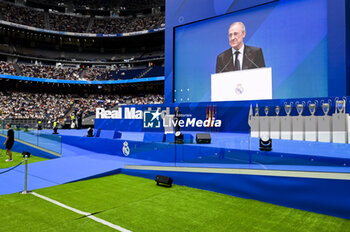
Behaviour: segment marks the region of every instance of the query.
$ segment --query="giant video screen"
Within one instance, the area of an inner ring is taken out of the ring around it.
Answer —
[[[253,93],[259,91],[266,92],[266,85],[271,85],[271,99],[323,97],[328,97],[328,56],[327,33],[327,0],[302,0],[294,1],[283,0],[274,2],[180,26],[174,28],[174,102],[202,102],[215,101],[212,97],[212,87],[215,76],[227,75],[246,76],[252,74],[257,78],[271,68],[271,84],[255,79],[255,83],[245,83],[245,87],[237,83],[227,82],[226,86],[222,85],[222,92],[230,90],[238,94],[250,88]]]

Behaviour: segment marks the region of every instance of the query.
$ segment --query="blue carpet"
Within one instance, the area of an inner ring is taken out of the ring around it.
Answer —
[[[71,147],[70,151],[66,153],[65,157],[34,163],[28,165],[28,189],[32,190],[66,183],[103,175],[113,172],[117,173],[124,166],[124,162],[118,157],[107,155],[94,153],[80,149],[75,149]],[[0,195],[18,192],[24,190],[24,164],[10,172],[0,175]],[[1,168],[0,172],[6,170]]]

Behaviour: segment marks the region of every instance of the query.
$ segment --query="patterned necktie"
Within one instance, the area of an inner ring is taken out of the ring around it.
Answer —
[[[241,53],[238,51],[237,51],[233,54],[235,54],[235,70],[240,70],[240,63],[238,59],[238,55]]]

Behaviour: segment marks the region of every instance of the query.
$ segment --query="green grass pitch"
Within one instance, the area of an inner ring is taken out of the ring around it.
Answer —
[[[95,216],[135,232],[180,231],[216,231],[264,231],[269,232],[274,231],[278,232],[297,231],[339,231],[343,232],[350,231],[350,220],[343,219],[274,205],[251,200],[243,199],[226,195],[187,187],[175,185],[171,188],[157,186],[153,180],[119,174],[111,176],[72,183],[56,186],[34,191],[38,193],[80,210],[91,213]],[[0,196],[0,216],[1,220],[0,231],[9,231],[13,232],[22,231],[91,231],[95,232],[102,231],[115,231],[113,229],[32,195],[11,194]]]
[[[21,153],[16,152],[12,152],[12,157],[13,161],[11,162],[5,162],[5,160],[9,158],[5,150],[1,149],[0,150],[0,169],[8,168],[16,165],[22,161],[24,160],[24,159]],[[28,160],[28,163],[33,163],[47,160],[47,159],[35,156],[36,155],[32,155]],[[24,164],[23,162],[22,166]],[[1,232],[1,228],[0,230]]]

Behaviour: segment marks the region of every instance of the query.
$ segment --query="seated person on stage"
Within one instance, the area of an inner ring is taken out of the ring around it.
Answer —
[[[245,37],[246,33],[245,26],[242,22],[234,22],[230,27],[228,31],[229,41],[231,48],[223,52],[217,56],[216,69],[216,73],[240,70],[247,69],[260,68],[265,67],[265,63],[263,53],[261,48],[245,45],[243,41]]]
[[[175,129],[175,133],[179,131],[180,131],[179,119],[180,121],[181,119],[181,112],[179,111],[179,107],[175,107],[175,112],[174,117],[176,124]]]

